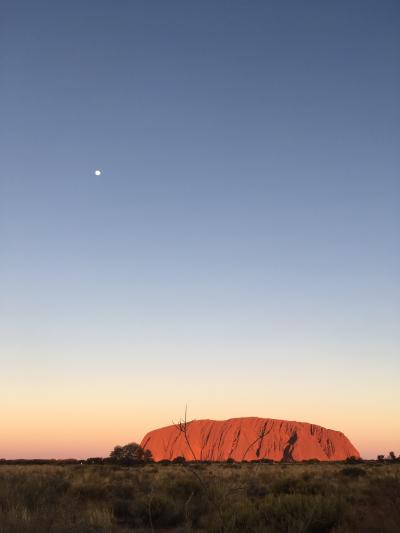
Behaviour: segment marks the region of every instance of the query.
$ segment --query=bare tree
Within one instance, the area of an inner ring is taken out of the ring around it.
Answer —
[[[261,445],[262,441],[267,434],[269,433],[266,429],[266,425],[264,425],[263,428],[260,429],[257,435],[257,437],[247,448],[244,453],[242,457],[242,461],[244,461],[246,456],[249,451],[259,440]]]
[[[188,429],[190,424],[191,423],[187,421],[187,404],[185,407],[185,414],[183,419],[181,418],[177,423],[173,422],[173,423],[179,432],[183,434],[186,443],[193,457],[194,461],[198,462],[198,460],[195,453],[194,452],[189,439],[188,434]]]
[[[210,488],[205,480],[200,476],[198,472],[191,468],[189,469],[191,473],[199,482],[203,490],[205,495],[211,504],[217,512],[220,520],[221,526],[220,531],[223,533],[225,529],[224,521],[221,508],[216,502],[214,498],[210,495]],[[181,418],[177,423],[173,422],[178,431],[183,434],[186,443],[193,457],[195,462],[199,462],[198,461],[197,457],[193,450],[189,437],[188,432],[188,428],[190,424],[187,420],[187,406],[186,404],[184,418]],[[188,521],[189,518],[189,513],[188,506],[193,495],[191,495],[185,505],[185,513]]]

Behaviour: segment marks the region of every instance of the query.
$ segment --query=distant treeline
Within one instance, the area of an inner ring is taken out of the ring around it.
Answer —
[[[183,465],[200,464],[207,465],[227,463],[234,464],[281,464],[285,461],[275,461],[267,459],[246,461],[236,461],[228,459],[227,461],[201,461],[187,460],[183,457],[177,457],[172,460],[163,460],[155,462],[152,459],[145,461],[131,459],[115,460],[109,457],[91,457],[86,459],[74,459],[76,458],[67,459],[0,459],[0,465],[57,465],[61,466],[74,465],[108,465],[131,466],[143,466],[150,463],[154,463],[160,465]],[[391,459],[387,457],[380,459],[371,459],[365,460],[363,459],[351,458],[341,461],[321,461],[314,459],[290,462],[292,464],[357,464],[380,463],[387,464],[396,463],[400,463],[400,458]]]
[[[123,446],[115,446],[108,457],[90,457],[86,459],[77,459],[73,458],[65,459],[0,459],[0,464],[15,465],[75,465],[79,464],[102,465],[139,466],[154,462],[151,452],[143,448],[136,443],[130,443]],[[400,457],[393,452],[389,452],[388,456],[378,455],[376,460],[365,460],[354,457],[350,457],[343,461],[320,461],[316,459],[303,460],[298,464],[337,463],[351,464],[372,463],[400,463]],[[270,459],[264,459],[247,461],[245,460],[239,461],[229,458],[225,461],[211,461],[187,460],[184,456],[179,456],[171,460],[163,460],[156,462],[161,465],[176,464],[183,464],[200,463],[205,465],[215,463],[246,463],[273,464],[278,462]]]

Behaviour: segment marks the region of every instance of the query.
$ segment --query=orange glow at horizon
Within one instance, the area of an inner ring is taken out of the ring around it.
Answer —
[[[159,427],[168,426],[183,415],[184,407],[177,397],[170,401],[169,406],[155,400],[146,403],[145,396],[139,395],[128,403],[121,396],[109,401],[100,398],[85,405],[85,397],[75,398],[70,404],[58,402],[45,405],[35,402],[31,405],[8,411],[7,416],[3,419],[0,437],[0,458],[82,458],[107,455],[115,445],[133,441],[140,442],[146,432]],[[206,399],[194,401],[189,406],[188,417],[197,419],[208,418],[220,420],[243,416],[257,416],[309,422],[340,431],[345,434],[365,458],[375,458],[378,453],[386,454],[395,448],[400,439],[400,431],[392,425],[389,415],[384,421],[379,408],[365,416],[360,409],[349,412],[330,409],[308,405],[303,401],[297,402],[296,409],[287,402],[270,402],[255,409],[247,400],[242,402],[225,399],[220,405],[215,404],[215,394]]]

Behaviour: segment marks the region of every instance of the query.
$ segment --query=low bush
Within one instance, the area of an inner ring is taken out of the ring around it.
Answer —
[[[367,475],[367,473],[363,468],[355,467],[345,467],[339,472],[344,476],[355,478],[363,477]]]
[[[263,532],[348,533],[355,531],[389,533],[399,530],[400,518],[400,464],[394,461],[378,465],[348,466],[341,464],[300,464],[226,463],[216,464],[188,463],[184,469],[179,463],[146,464],[141,468],[107,464],[71,465],[0,465],[0,533],[118,533],[160,531],[211,533],[259,533]]]

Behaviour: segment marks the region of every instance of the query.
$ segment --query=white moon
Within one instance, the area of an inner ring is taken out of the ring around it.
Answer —
[[[96,176],[100,176],[101,174],[101,170],[95,170],[95,174]]]

